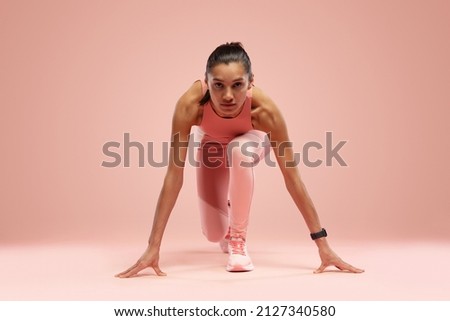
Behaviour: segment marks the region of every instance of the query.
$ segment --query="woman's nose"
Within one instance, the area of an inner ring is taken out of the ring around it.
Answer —
[[[227,88],[225,92],[223,98],[225,101],[229,101],[233,100],[233,96],[232,92],[230,88]]]

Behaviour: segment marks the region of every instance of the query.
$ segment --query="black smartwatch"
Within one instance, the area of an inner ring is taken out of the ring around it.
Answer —
[[[327,233],[325,229],[323,227],[322,230],[316,233],[311,233],[310,235],[312,240],[315,240],[319,238],[326,237],[327,237]]]

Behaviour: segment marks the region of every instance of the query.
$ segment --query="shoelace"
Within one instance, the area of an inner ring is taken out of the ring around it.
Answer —
[[[233,254],[246,255],[245,246],[246,248],[245,240],[244,240],[240,238],[231,238],[229,242],[231,249],[231,254]]]

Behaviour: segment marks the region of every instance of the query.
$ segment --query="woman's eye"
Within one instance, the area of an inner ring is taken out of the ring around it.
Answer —
[[[215,83],[214,86],[216,88],[221,88],[224,86],[220,83]]]
[[[238,88],[242,86],[242,83],[240,82],[238,82],[233,85],[235,86],[233,87]]]

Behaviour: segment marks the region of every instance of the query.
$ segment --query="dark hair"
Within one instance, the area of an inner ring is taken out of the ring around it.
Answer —
[[[246,72],[249,76],[250,81],[254,80],[253,79],[253,74],[251,68],[251,62],[249,57],[243,46],[240,42],[231,42],[219,46],[213,51],[209,57],[206,65],[205,78],[206,78],[208,73],[216,66],[220,64],[225,64],[227,65],[233,62],[243,63],[242,64]],[[206,104],[210,99],[210,94],[208,89],[204,96],[200,101],[200,105]]]

